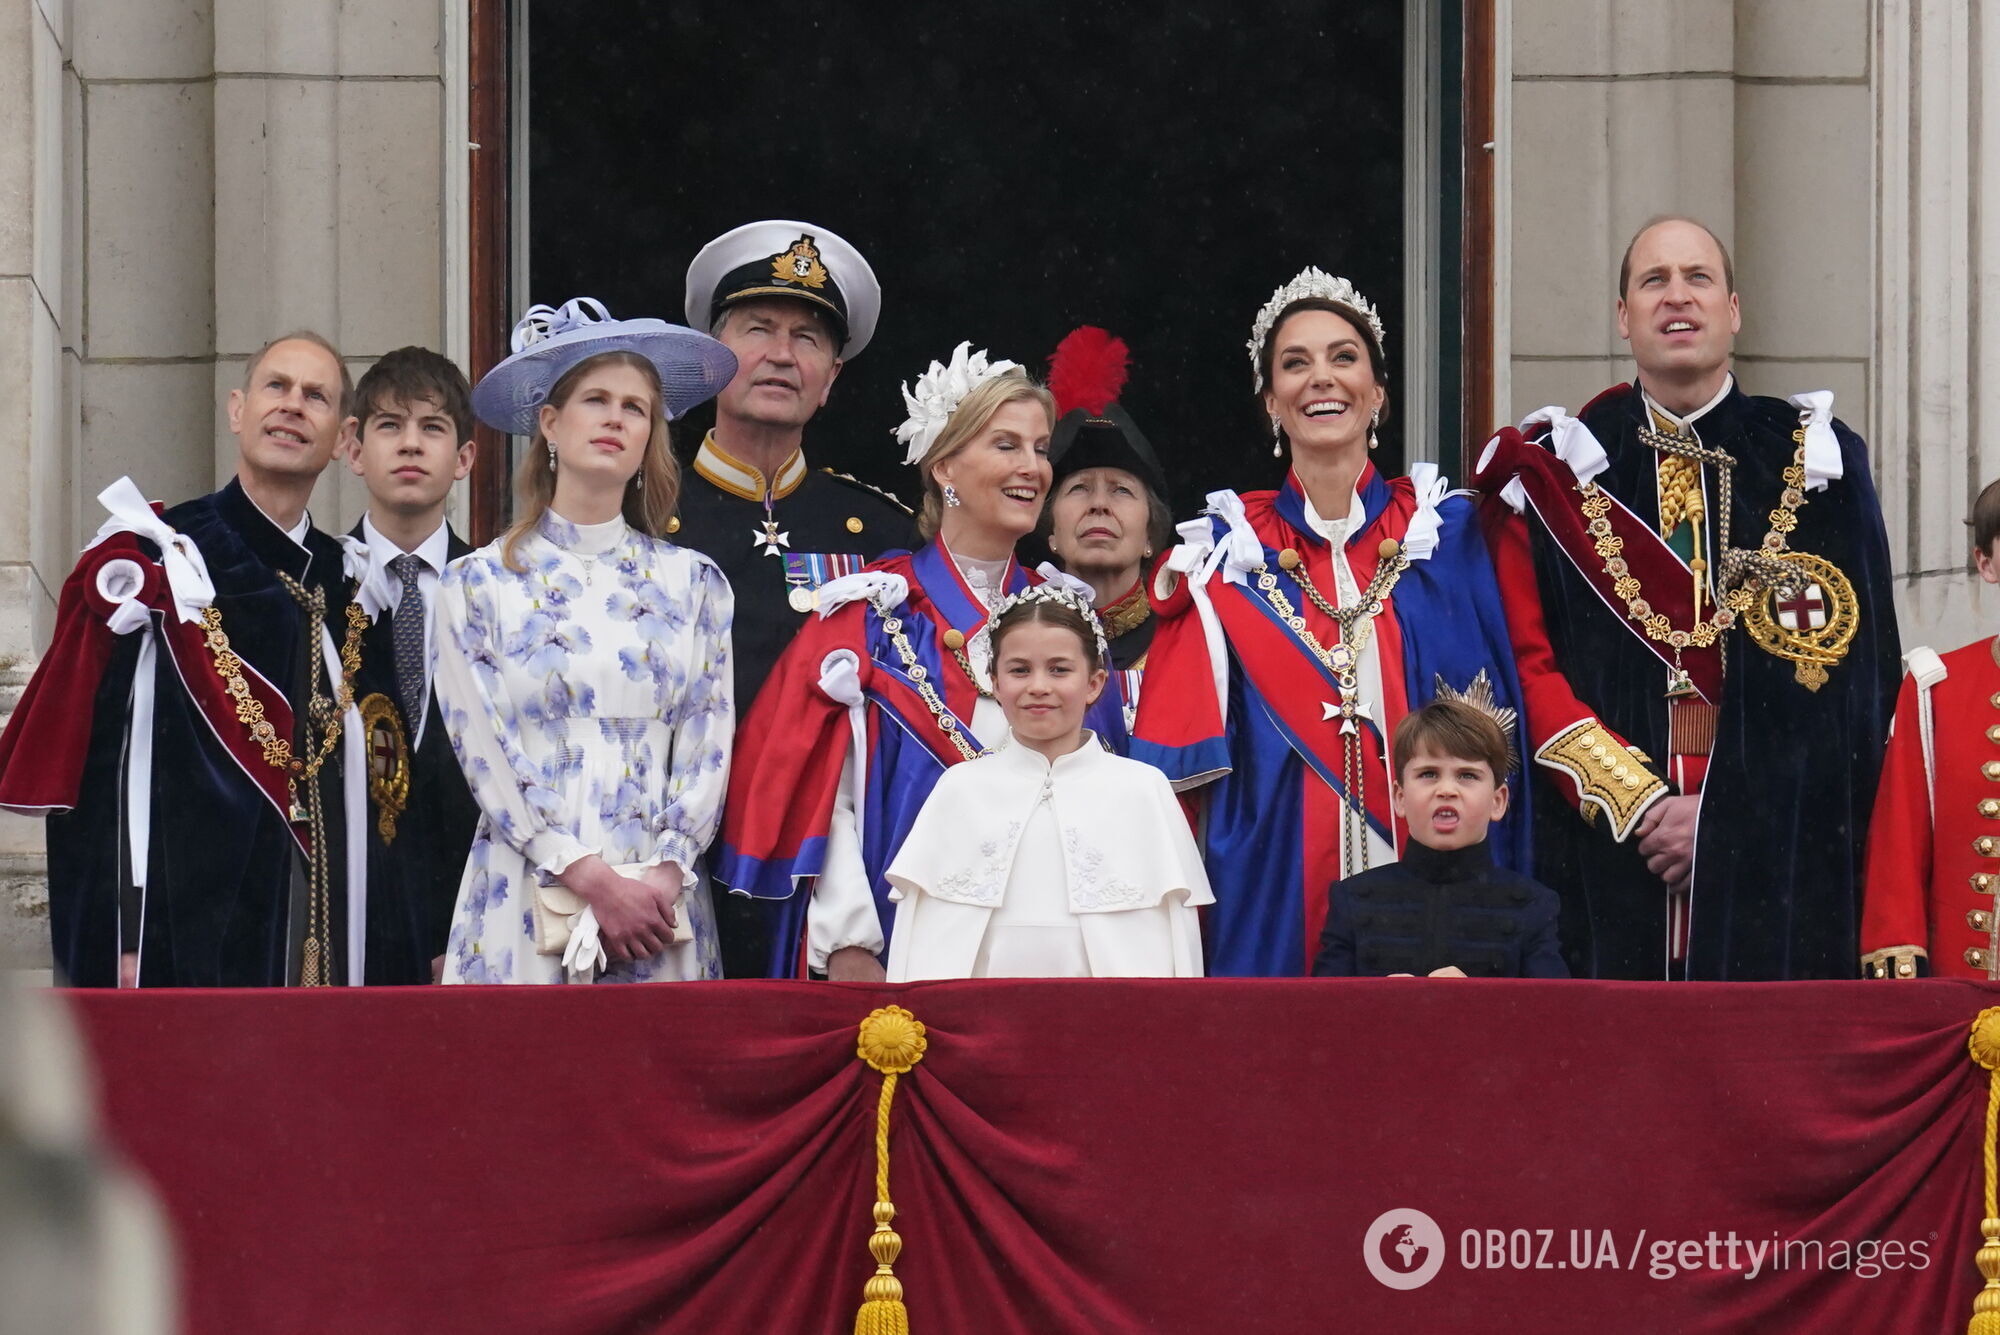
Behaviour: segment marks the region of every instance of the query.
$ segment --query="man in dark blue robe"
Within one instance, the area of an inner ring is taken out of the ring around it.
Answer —
[[[1573,417],[1545,409],[1528,435],[1508,428],[1487,445],[1477,471],[1508,616],[1520,645],[1546,643],[1569,695],[1526,698],[1537,771],[1557,800],[1537,804],[1536,873],[1564,897],[1561,934],[1576,976],[1604,978],[1786,979],[1854,976],[1863,845],[1900,671],[1887,542],[1862,440],[1833,416],[1830,393],[1770,398],[1745,395],[1730,370],[1740,310],[1727,251],[1706,227],[1685,218],[1650,222],[1632,241],[1620,279],[1619,324],[1638,364],[1637,382],[1605,391]]]
[[[339,355],[317,334],[276,339],[251,360],[243,387],[230,391],[227,416],[240,448],[236,477],[218,492],[157,512],[127,479],[102,493],[112,515],[63,587],[54,641],[0,741],[0,806],[47,815],[51,927],[56,965],[74,985],[267,986],[360,982],[365,888],[359,865],[358,745],[351,681],[363,625],[349,610],[342,545],[312,526],[305,502],[338,443],[351,387]]]

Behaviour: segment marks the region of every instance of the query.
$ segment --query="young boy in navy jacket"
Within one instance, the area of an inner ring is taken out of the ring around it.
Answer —
[[[1315,976],[1569,977],[1557,940],[1558,895],[1531,878],[1494,865],[1486,841],[1489,824],[1505,815],[1508,804],[1509,746],[1500,724],[1486,711],[1459,699],[1439,699],[1408,715],[1394,733],[1392,806],[1408,832],[1401,861],[1365,871],[1331,885],[1329,911],[1312,971]]]

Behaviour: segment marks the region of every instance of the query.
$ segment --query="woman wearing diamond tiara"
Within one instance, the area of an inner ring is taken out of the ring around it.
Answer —
[[[1417,464],[1408,478],[1384,479],[1369,460],[1377,425],[1388,408],[1381,320],[1352,284],[1308,267],[1258,311],[1248,345],[1261,415],[1269,422],[1275,453],[1292,458],[1284,484],[1276,492],[1212,492],[1204,519],[1181,526],[1182,542],[1162,565],[1151,590],[1159,620],[1134,731],[1132,755],[1161,767],[1179,790],[1199,794],[1208,870],[1218,902],[1206,917],[1210,974],[1263,976],[1304,974],[1324,922],[1330,883],[1395,858],[1404,836],[1392,814],[1386,738],[1404,715],[1442,692],[1467,694],[1497,710],[1511,735],[1520,693],[1496,582],[1469,497],[1448,491],[1434,464]],[[1491,834],[1496,862],[1526,871],[1528,815],[1524,799]]]
[[[904,396],[909,416],[897,432],[925,490],[918,530],[930,541],[915,553],[896,553],[819,589],[816,611],[775,668],[738,736],[717,877],[734,891],[773,901],[773,976],[798,976],[803,966],[837,979],[880,980],[895,915],[885,871],[940,774],[1005,736],[1005,719],[973,657],[992,605],[1041,581],[1018,565],[1014,546],[1035,528],[1051,478],[1047,453],[1054,417],[1052,397],[1013,362],[991,361],[962,342],[949,365],[935,363]],[[1110,735],[1123,740],[1115,705],[1105,701]]]
[[[899,921],[889,950],[888,981],[977,977],[1199,977],[1203,971],[1197,905],[1213,903],[1198,850],[1168,781],[1155,767],[1108,753],[1084,725],[1085,712],[1106,691],[1109,644],[1087,601],[1068,586],[1049,582],[1002,601],[987,626],[993,681],[1009,730],[996,749],[942,774],[888,870]]]
[[[731,592],[709,558],[660,538],[674,512],[679,475],[668,445],[667,421],[714,395],[736,372],[734,354],[704,334],[653,319],[613,320],[594,300],[578,299],[557,310],[533,307],[514,330],[514,353],[481,380],[471,399],[478,416],[500,431],[533,437],[517,474],[518,520],[502,538],[453,564],[441,580],[434,672],[441,717],[482,812],[449,933],[444,982],[617,982],[720,977],[712,915],[700,859],[717,828],[734,724],[730,660]]]

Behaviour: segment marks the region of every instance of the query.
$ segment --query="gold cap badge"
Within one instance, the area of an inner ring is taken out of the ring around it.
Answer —
[[[772,257],[772,280],[777,283],[819,289],[827,283],[828,273],[821,261],[819,253],[810,235],[802,235],[790,248]]]

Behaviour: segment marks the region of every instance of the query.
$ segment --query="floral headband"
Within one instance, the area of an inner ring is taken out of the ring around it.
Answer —
[[[918,378],[914,390],[906,383],[901,387],[908,417],[895,431],[896,438],[907,446],[905,463],[915,466],[932,446],[965,396],[983,381],[1021,368],[1010,360],[988,361],[986,350],[972,352],[968,341],[959,343],[948,365],[933,361],[926,372]]]

